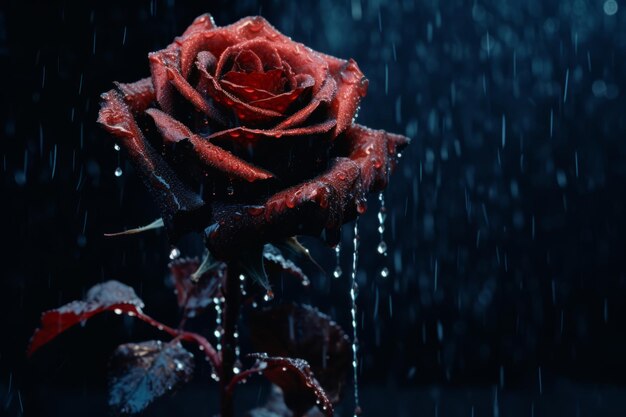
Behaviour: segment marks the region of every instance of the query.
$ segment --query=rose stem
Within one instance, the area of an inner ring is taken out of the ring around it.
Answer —
[[[224,311],[224,332],[222,336],[222,361],[220,381],[221,417],[234,417],[234,406],[232,393],[227,389],[234,375],[233,368],[235,364],[236,356],[236,348],[237,340],[235,336],[239,314],[241,298],[239,283],[239,269],[233,261],[228,264],[226,280]]]

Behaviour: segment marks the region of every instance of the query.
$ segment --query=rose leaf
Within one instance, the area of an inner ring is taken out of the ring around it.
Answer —
[[[109,404],[116,412],[132,414],[140,412],[158,397],[191,380],[194,368],[193,355],[182,347],[181,343],[164,343],[160,341],[148,341],[140,343],[131,343],[120,345],[113,354],[110,361],[109,386]]]
[[[170,263],[170,275],[176,290],[178,306],[184,309],[185,315],[189,318],[195,317],[207,308],[211,303],[213,299],[219,291],[220,285],[226,273],[226,268],[224,263],[218,262],[212,262],[207,256],[201,264],[197,258],[184,258],[178,259]]]
[[[285,258],[280,250],[271,244],[265,244],[263,251],[263,256],[266,269],[272,272],[285,272],[301,280],[304,286],[309,285],[310,281],[304,272],[292,260]]]
[[[247,413],[247,417],[293,417],[293,414],[286,405],[284,401],[284,396],[282,391],[277,385],[272,385],[272,389],[265,405],[252,409]],[[321,417],[325,415],[317,408],[311,408],[303,417]]]
[[[273,356],[302,358],[308,362],[317,379],[333,403],[338,403],[342,390],[345,385],[351,366],[351,343],[345,332],[328,316],[308,305],[285,304],[274,307],[270,307],[253,311],[250,315],[251,340],[255,349]]]
[[[132,315],[141,315],[141,310],[144,306],[143,302],[136,294],[132,288],[117,281],[111,280],[94,286],[88,291],[84,300],[73,301],[59,308],[44,312],[41,317],[41,327],[35,330],[30,342],[27,352],[29,356],[42,346],[49,342],[61,333],[80,322],[83,322],[95,315],[105,311],[113,311],[118,314],[125,313]]]
[[[285,404],[292,410],[294,414],[299,416],[303,415],[312,407],[316,405],[322,410],[327,417],[333,417],[333,406],[323,389],[315,377],[309,365],[305,360],[296,358],[276,357],[270,357],[264,353],[255,353],[248,356],[257,360],[254,369],[263,374],[267,379],[281,388],[284,394]]]

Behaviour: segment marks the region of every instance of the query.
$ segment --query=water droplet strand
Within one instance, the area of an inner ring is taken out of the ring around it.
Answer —
[[[381,192],[378,197],[380,206],[379,207],[379,211],[377,216],[379,224],[378,229],[380,239],[377,248],[377,252],[387,258],[387,245],[384,239],[385,223],[387,215],[384,194]],[[387,278],[389,275],[389,271],[387,267],[383,267],[379,274],[383,278]]]
[[[354,391],[354,396],[355,408],[354,417],[358,415],[357,410],[360,410],[358,386],[358,358],[357,317],[357,307],[358,285],[356,275],[358,259],[359,238],[358,223],[358,218],[354,225],[354,230],[353,247],[354,247],[352,263],[350,296],[351,300],[351,315],[353,335],[352,346],[353,359],[352,363],[353,369]]]
[[[334,278],[340,278],[342,274],[342,270],[340,265],[341,263],[341,245],[342,244],[338,243],[335,248],[336,262],[336,266],[333,273]]]

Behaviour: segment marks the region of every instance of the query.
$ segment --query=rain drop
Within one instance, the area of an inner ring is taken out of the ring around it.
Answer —
[[[173,247],[170,252],[169,257],[170,260],[173,260],[178,258],[181,254],[180,250],[178,249],[179,248]]]
[[[340,243],[335,246],[336,264],[336,266],[333,273],[333,277],[336,278],[340,278],[342,274],[342,270],[340,265],[341,257],[341,245]]]
[[[386,254],[387,250],[387,246],[385,242],[383,241],[381,241],[378,245],[377,250],[379,254]]]
[[[114,175],[117,177],[121,177],[123,173],[123,172],[121,167],[117,167],[114,172]]]
[[[605,14],[609,16],[615,15],[617,13],[618,9],[618,3],[614,0],[608,0],[604,2],[603,9]]]

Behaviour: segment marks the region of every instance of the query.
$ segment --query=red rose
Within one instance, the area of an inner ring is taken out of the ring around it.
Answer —
[[[170,237],[175,239],[187,231],[205,231],[207,248],[215,255],[227,260],[245,247],[300,234],[319,235],[323,230],[330,244],[338,242],[340,226],[365,210],[365,194],[385,188],[397,153],[409,140],[403,136],[369,129],[353,123],[360,101],[366,94],[368,82],[353,60],[346,61],[316,52],[280,33],[261,17],[248,17],[226,27],[216,27],[210,15],[204,15],[197,18],[184,33],[165,49],[149,54],[151,77],[129,84],[117,83],[117,88],[104,94],[99,120],[127,151],[158,204]]]

